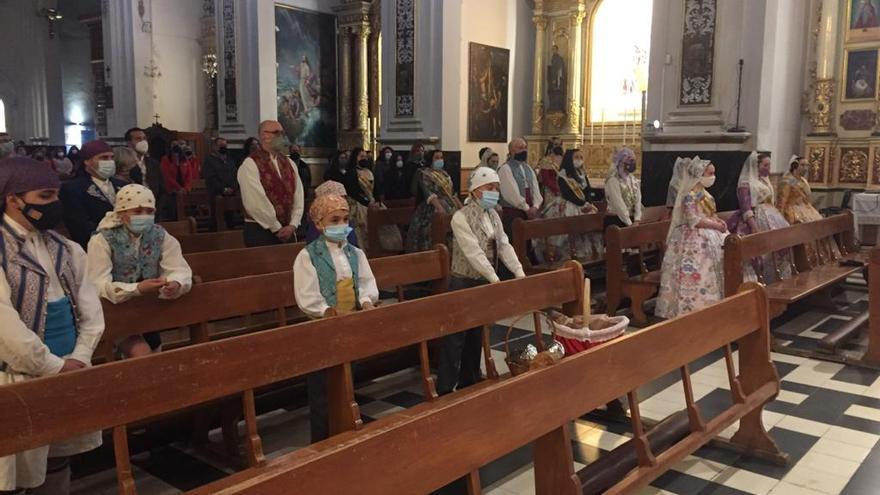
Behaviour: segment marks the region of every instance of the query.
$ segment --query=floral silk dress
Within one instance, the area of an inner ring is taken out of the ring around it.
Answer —
[[[662,264],[661,285],[655,311],[656,315],[665,318],[671,318],[694,311],[719,301],[723,298],[724,287],[723,276],[723,242],[727,235],[714,229],[700,228],[696,226],[703,218],[716,218],[716,208],[714,198],[699,186],[683,197],[684,221],[673,229],[668,236],[667,247]]]
[[[445,211],[439,212],[451,217],[458,207],[454,194],[452,179],[446,171],[427,168],[422,168],[417,173],[416,179],[419,190],[419,198],[422,198],[415,211],[407,233],[405,249],[409,253],[429,250],[433,246],[432,233],[433,217],[436,212],[434,206],[427,200],[435,195],[443,207]]]
[[[777,201],[777,206],[790,224],[806,223],[824,218],[811,203],[811,188],[806,179],[787,173],[780,182],[780,191]],[[806,248],[808,260],[814,265],[822,263],[817,256],[826,260],[840,257],[840,251],[835,241],[831,238],[820,241],[816,244],[807,244]]]

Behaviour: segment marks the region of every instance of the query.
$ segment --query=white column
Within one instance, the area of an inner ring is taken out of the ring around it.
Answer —
[[[816,54],[817,60],[817,79],[833,79],[836,71],[836,50],[839,19],[839,0],[822,0],[822,6],[820,26],[820,30],[817,42]]]
[[[536,28],[535,45],[534,88],[532,122],[531,132],[536,133],[541,133],[543,128],[544,102],[544,82],[545,78],[544,71],[544,39],[547,22],[546,18],[541,15],[536,15],[533,19]]]

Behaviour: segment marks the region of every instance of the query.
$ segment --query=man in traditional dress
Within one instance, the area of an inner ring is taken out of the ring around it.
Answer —
[[[259,140],[260,148],[245,159],[238,171],[237,176],[241,190],[242,200],[246,215],[244,230],[245,245],[249,247],[279,244],[295,240],[295,232],[301,223],[304,207],[304,190],[296,167],[284,153],[288,153],[289,143],[279,122],[269,120],[261,123],[259,127]]]

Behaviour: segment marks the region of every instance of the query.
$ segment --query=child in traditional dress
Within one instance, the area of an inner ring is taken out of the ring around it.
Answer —
[[[114,210],[106,214],[88,244],[88,276],[97,287],[100,295],[114,304],[122,303],[134,297],[156,293],[160,299],[176,299],[190,291],[192,284],[192,271],[183,256],[180,243],[160,226],[154,224],[155,212],[155,198],[151,190],[141,185],[129,184],[118,191]],[[157,331],[128,338],[117,344],[120,352],[127,357],[137,357],[147,355],[161,347],[161,337]]]
[[[293,264],[294,294],[298,307],[308,316],[315,319],[347,314],[359,310],[371,310],[378,301],[379,294],[375,278],[363,251],[347,242],[351,230],[348,203],[344,197],[332,194],[316,197],[309,212],[312,222],[321,234],[319,238],[309,243],[297,256]],[[329,437],[326,371],[322,370],[307,375],[307,381],[312,443]]]
[[[55,171],[41,163],[25,157],[15,157],[0,161],[0,192],[3,198],[3,216],[0,222],[0,235],[3,241],[0,247],[0,386],[34,378],[54,375],[88,367],[104,329],[104,320],[100,302],[95,286],[86,278],[86,255],[80,246],[51,230],[62,219],[63,211],[58,195],[61,184]],[[0,458],[0,493],[20,491],[41,495],[65,495],[70,491],[69,456],[91,450],[101,445],[101,433],[97,432],[62,442]]]
[[[499,258],[516,278],[525,278],[524,271],[503,229],[501,219],[495,208],[499,199],[500,180],[497,172],[487,167],[480,167],[472,174],[469,185],[470,199],[466,205],[453,215],[451,222],[453,237],[452,273],[449,290],[465,289],[500,281],[497,271]],[[474,384],[481,380],[480,362],[482,347],[481,328],[477,327],[444,337],[442,342],[438,370],[437,392],[442,395]]]

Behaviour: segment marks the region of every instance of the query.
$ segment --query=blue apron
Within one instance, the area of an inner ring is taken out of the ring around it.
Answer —
[[[77,333],[73,313],[73,309],[68,298],[65,297],[48,303],[44,334],[44,342],[50,350],[51,354],[61,357],[67,356],[73,352],[76,342]]]

